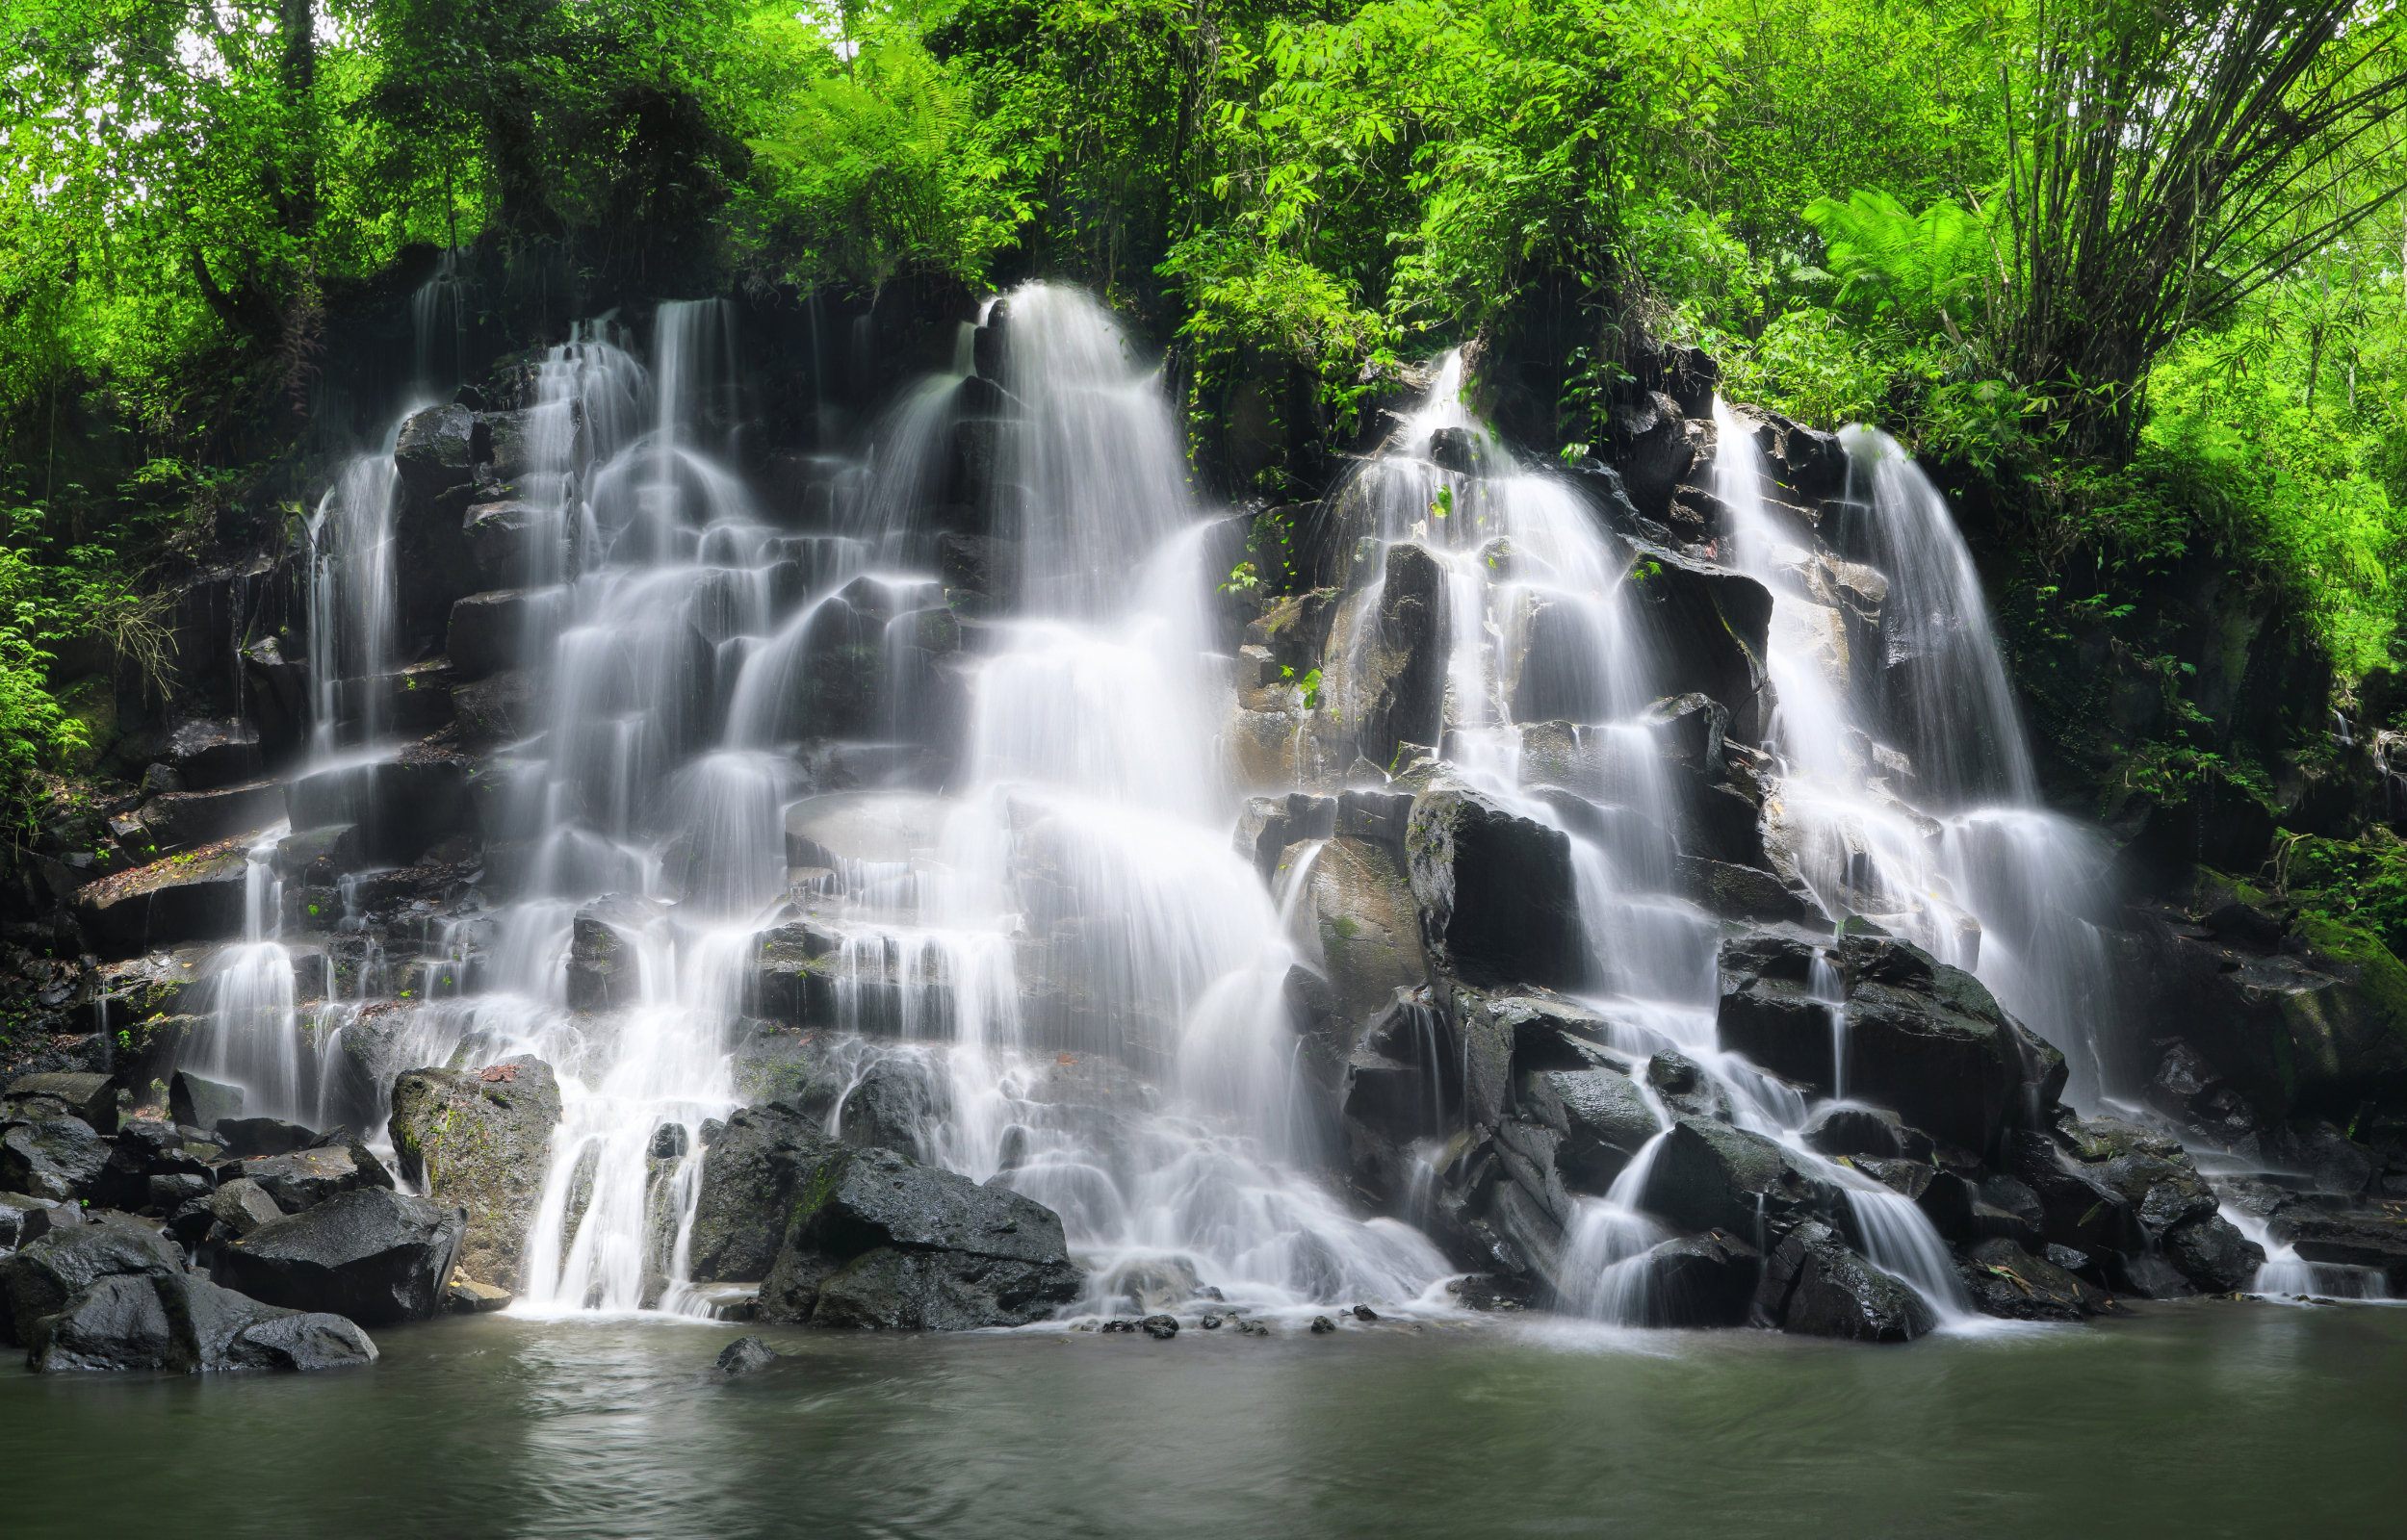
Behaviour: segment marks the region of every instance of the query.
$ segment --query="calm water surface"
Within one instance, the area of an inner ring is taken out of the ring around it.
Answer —
[[[1532,1322],[1367,1326],[1258,1340],[1189,1329],[1175,1340],[1043,1332],[922,1338],[763,1332],[790,1358],[744,1381],[717,1381],[710,1360],[744,1328],[654,1322],[451,1321],[377,1332],[383,1361],[371,1370],[315,1377],[43,1378],[0,1369],[0,1443],[12,1474],[0,1531],[16,1538],[147,1529],[183,1536],[1069,1536],[1971,1535],[2398,1533],[2407,1502],[2407,1310],[2199,1302],[2151,1308],[2129,1322],[1869,1349],[1749,1333],[1609,1334]]]

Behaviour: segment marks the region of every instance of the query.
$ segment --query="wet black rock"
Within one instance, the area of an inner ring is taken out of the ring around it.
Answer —
[[[2392,1296],[2407,1296],[2407,1221],[2393,1207],[2343,1213],[2328,1213],[2297,1206],[2286,1206],[2274,1216],[2267,1230],[2277,1242],[2288,1244],[2302,1260],[2314,1263],[2371,1268],[2384,1272]]]
[[[1688,1231],[1721,1230],[1741,1238],[1756,1234],[1760,1225],[1783,1230],[1816,1203],[1827,1201],[1821,1183],[1800,1168],[1787,1150],[1770,1139],[1718,1121],[1691,1116],[1678,1118],[1656,1152],[1647,1174],[1642,1206]]]
[[[1310,1332],[1314,1335],[1323,1335],[1333,1333],[1337,1329],[1334,1322],[1326,1316],[1315,1316],[1310,1322]]]
[[[789,1106],[773,1103],[732,1113],[716,1137],[708,1142],[689,1242],[690,1276],[697,1282],[767,1278],[784,1238],[793,1199],[844,1147],[821,1132],[816,1120]]]
[[[286,1212],[266,1190],[256,1182],[246,1178],[236,1178],[223,1182],[210,1197],[209,1208],[212,1219],[224,1226],[229,1237],[237,1239],[246,1236],[261,1225],[282,1217]]]
[[[829,1328],[958,1330],[1026,1323],[1077,1297],[1074,1270],[1065,1285],[1066,1262],[1057,1267],[970,1253],[877,1247],[851,1260],[825,1278],[817,1292],[811,1324]]]
[[[1725,1230],[1706,1234],[1672,1238],[1654,1246],[1636,1265],[1645,1274],[1637,1301],[1643,1324],[1662,1326],[1738,1325],[1747,1320],[1764,1262],[1762,1252]]]
[[[1176,1318],[1166,1314],[1158,1314],[1143,1318],[1138,1324],[1147,1335],[1156,1340],[1169,1340],[1178,1336],[1180,1326]]]
[[[119,1275],[178,1276],[185,1270],[182,1252],[156,1222],[111,1211],[94,1211],[87,1222],[57,1227],[20,1246],[13,1254],[0,1258],[0,1296],[7,1306],[0,1319],[12,1344],[26,1345],[39,1319],[57,1313],[99,1279]]]
[[[1447,638],[1447,591],[1444,571],[1427,549],[1408,541],[1387,547],[1382,583],[1351,599],[1337,625],[1356,644],[1342,656],[1333,656],[1324,668],[1324,688],[1354,704],[1358,752],[1374,765],[1390,766],[1402,742],[1435,744],[1441,729]]]
[[[1561,1137],[1553,1160],[1567,1188],[1601,1195],[1659,1129],[1655,1116],[1631,1078],[1606,1067],[1540,1071],[1523,1074],[1519,1082],[1519,1102],[1524,1114],[1555,1130]]]
[[[116,1195],[104,1193],[112,1169],[113,1145],[80,1118],[60,1116],[8,1127],[0,1137],[0,1187],[55,1202]]]
[[[192,1128],[212,1129],[221,1119],[243,1116],[245,1093],[242,1088],[210,1080],[188,1071],[178,1070],[169,1081],[169,1112],[176,1124]]]
[[[842,1101],[838,1119],[839,1134],[845,1143],[922,1154],[921,1132],[951,1113],[951,1101],[946,1084],[929,1064],[910,1059],[887,1059],[871,1065]]]
[[[281,1155],[310,1148],[320,1141],[318,1132],[299,1124],[281,1119],[263,1117],[224,1117],[210,1125],[227,1155],[240,1159]]]
[[[1733,1116],[1729,1093],[1721,1082],[1704,1071],[1695,1061],[1667,1048],[1652,1055],[1643,1067],[1643,1076],[1656,1096],[1674,1116],[1689,1116],[1728,1123]]]
[[[119,1130],[117,1089],[113,1076],[97,1073],[46,1073],[20,1076],[11,1082],[0,1101],[10,1107],[33,1099],[58,1102],[65,1115],[80,1119],[99,1135],[113,1135]]]
[[[2034,1256],[2011,1240],[1992,1237],[1967,1247],[1958,1259],[1958,1271],[1976,1309],[1985,1314],[2007,1319],[2040,1321],[2079,1321],[2111,1309],[2110,1296],[2051,1258]]]
[[[1455,970],[1473,984],[1513,981],[1551,987],[1577,987],[1587,973],[1568,834],[1508,810],[1477,791],[1441,781],[1414,800],[1408,837],[1409,877],[1412,893],[1421,906],[1425,946],[1433,962]]]
[[[471,481],[477,458],[475,450],[476,415],[458,404],[444,404],[416,413],[403,422],[396,441],[395,463],[403,485],[414,498],[429,498]]]
[[[219,1281],[263,1301],[299,1310],[330,1312],[365,1324],[432,1318],[442,1307],[442,1294],[461,1245],[467,1219],[461,1209],[372,1187],[340,1194],[310,1209],[263,1224],[234,1244],[216,1248],[214,1273]]]
[[[1979,980],[1902,941],[1852,937],[1837,949],[1834,968],[1844,975],[1848,1065],[1845,1085],[1851,1098],[1896,1110],[1905,1123],[1976,1152],[1992,1150],[1999,1129],[2013,1120],[2035,1122],[2057,1102],[2066,1075],[2063,1058],[2007,1016]],[[1816,946],[1777,937],[1747,937],[1724,945],[1718,1038],[1721,1046],[1826,1096],[1835,1090],[1831,1008],[1811,996]]]
[[[1866,1342],[1907,1342],[1928,1333],[1937,1323],[1929,1305],[1912,1288],[1848,1248],[1828,1225],[1810,1220],[1799,1225],[1767,1258],[1753,1304],[1763,1319],[1787,1332]]]
[[[2218,1214],[2208,1214],[2169,1227],[2159,1240],[2163,1254],[2189,1282],[2206,1294],[2231,1293],[2248,1287],[2266,1259],[2265,1250]]]
[[[223,939],[240,934],[244,915],[246,859],[241,848],[213,848],[168,858],[85,885],[74,893],[73,909],[87,935],[109,956],[128,956],[188,941]]]
[[[342,1194],[372,1186],[390,1186],[389,1176],[383,1184],[367,1181],[349,1148],[318,1148],[298,1149],[283,1154],[255,1156],[242,1160],[232,1168],[242,1178],[254,1184],[286,1214],[298,1214]]]
[[[1800,1136],[1809,1147],[1825,1155],[1886,1158],[1902,1154],[1899,1132],[1901,1120],[1896,1114],[1882,1109],[1840,1105],[1825,1107],[1806,1121]]]
[[[773,1364],[779,1355],[760,1337],[749,1336],[736,1340],[721,1350],[714,1361],[714,1368],[721,1374],[734,1377],[755,1373]]]
[[[1050,1210],[1005,1188],[982,1186],[955,1173],[919,1165],[891,1150],[839,1150],[824,1159],[789,1205],[790,1217],[761,1294],[761,1319],[891,1329],[961,1329],[973,1326],[1024,1324],[1077,1297],[1083,1275],[1070,1263],[1059,1218]]]
[[[295,832],[352,825],[359,854],[371,860],[401,864],[413,862],[441,836],[454,833],[476,834],[479,826],[475,806],[469,794],[466,762],[452,758],[428,758],[335,767],[299,777],[286,786],[287,812]]]

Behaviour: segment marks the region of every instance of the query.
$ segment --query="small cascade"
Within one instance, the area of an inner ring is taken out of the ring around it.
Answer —
[[[1825,554],[1768,511],[1761,456],[1747,422],[1718,402],[1715,492],[1731,513],[1733,564],[1760,579],[1774,597],[1768,670],[1779,700],[1766,737],[1783,771],[1772,830],[1831,919],[1860,915],[1981,978],[2012,1013],[2069,1055],[2073,1097],[2095,1101],[2106,1084],[2099,1023],[2114,1020],[2113,979],[2102,920],[2113,908],[2105,852],[2092,835],[2039,807],[2029,755],[1972,561],[1938,492],[1892,438],[1866,427],[1847,432],[1851,487],[1835,534],[1862,567]],[[1877,677],[1873,707],[1860,709],[1852,680]],[[1870,631],[1879,654],[1859,667],[1851,654]]]
[[[1826,950],[1817,949],[1808,979],[1808,997],[1825,1007],[1829,1018],[1832,1049],[1832,1100],[1846,1100],[1849,1059],[1848,1027],[1844,981]]]
[[[280,827],[246,853],[243,940],[220,950],[209,962],[212,1002],[204,1034],[181,1055],[181,1066],[214,1081],[244,1089],[246,1114],[308,1121],[318,1114],[315,1065],[305,1063],[293,961],[280,939],[280,886],[272,867]]]
[[[421,399],[446,399],[466,378],[470,276],[463,269],[463,260],[471,253],[465,248],[448,245],[439,251],[435,274],[412,295],[411,308],[415,370],[414,390]]]

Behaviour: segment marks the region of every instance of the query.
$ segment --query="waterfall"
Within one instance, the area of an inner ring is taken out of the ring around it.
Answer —
[[[519,364],[509,475],[522,662],[541,683],[521,731],[479,773],[494,905],[446,916],[395,961],[426,992],[372,1028],[358,997],[318,1011],[328,1035],[384,1033],[386,1059],[470,1068],[531,1052],[557,1069],[563,1107],[523,1270],[524,1311],[707,1311],[687,1269],[709,1124],[736,1111],[764,934],[801,927],[833,1016],[831,1134],[873,1079],[907,1080],[919,1111],[879,1140],[1051,1207],[1093,1280],[1086,1309],[1113,1310],[1134,1275],[1167,1272],[1260,1309],[1415,1298],[1451,1269],[1419,1229],[1360,1216],[1323,1175],[1342,1164],[1287,1005],[1293,973],[1330,972],[1307,890],[1344,842],[1309,839],[1273,888],[1228,837],[1241,806],[1218,738],[1235,696],[1209,598],[1208,541],[1159,372],[1104,308],[1077,290],[1030,283],[956,336],[950,365],[905,390],[848,465],[820,448],[810,495],[782,507],[739,470],[748,419],[736,312],[723,300],[661,303],[645,327],[605,316]],[[1321,712],[1298,735],[1359,784],[1432,753],[1474,789],[1567,838],[1582,931],[1576,995],[1668,1130],[1643,1070],[1661,1056],[1695,1065],[1716,1116],[1779,1143],[1865,1255],[1959,1323],[1969,1308],[1947,1249],[1914,1202],[1805,1146],[1805,1095],[1718,1043],[1721,925],[1690,900],[1666,738],[1672,664],[1638,587],[1650,575],[1566,476],[1520,462],[1464,404],[1462,358],[1449,355],[1427,398],[1326,501],[1345,537]],[[2098,1075],[2106,882],[2086,836],[2044,811],[1971,563],[1940,500],[1889,440],[1851,432],[1851,496],[1822,539],[1778,522],[1746,424],[1721,407],[1715,490],[1732,520],[1727,561],[1772,592],[1767,824],[1828,922],[1860,915],[1981,975],[2015,1012]],[[321,692],[313,765],[393,752],[375,683],[398,668],[391,442],[349,468],[313,521],[312,656]],[[328,1052],[307,1062],[290,955],[275,937],[272,842],[252,853],[261,920],[222,967],[212,1062],[248,1084],[326,1087]],[[1565,1307],[1637,1325],[1669,1319],[1646,1259],[1672,1232],[1643,1206],[1660,1133],[1600,1198],[1567,1201],[1555,1293]],[[1421,715],[1381,717],[1371,665],[1387,585],[1413,570],[1441,638],[1442,678]],[[1398,1004],[1435,1127],[1465,1115],[1467,1070],[1442,1062],[1443,1001]],[[1851,1082],[1844,981],[1824,956],[1810,991],[1827,1010],[1836,1093]],[[1406,1213],[1427,1217],[1449,1152],[1413,1145]],[[965,595],[958,565],[988,541],[1020,553]],[[1876,643],[1888,688],[1867,694],[1850,650]],[[238,1063],[243,1043],[293,1050],[291,1065]],[[318,1116],[339,1097],[296,1091],[275,1105]]]
[[[1718,1047],[1720,926],[1677,895],[1672,793],[1650,717],[1666,675],[1630,598],[1632,556],[1562,479],[1522,466],[1464,406],[1460,354],[1442,360],[1428,398],[1330,500],[1354,540],[1332,650],[1341,716],[1359,722],[1368,703],[1359,686],[1388,568],[1370,553],[1404,544],[1422,549],[1444,572],[1447,653],[1440,746],[1452,772],[1512,811],[1569,834],[1591,971],[1581,999],[1603,1016],[1603,1035],[1636,1073],[1651,1056],[1671,1052],[1698,1065],[1735,1126],[1781,1142],[1799,1168],[1846,1195],[1850,1224],[1870,1259],[1925,1296],[1943,1322],[1966,1326],[1970,1308],[1946,1246],[1913,1202],[1802,1144],[1807,1104],[1794,1088]],[[1863,856],[1876,848],[1917,862],[1918,893],[1932,886],[1918,827],[1904,808],[1868,785],[1878,766],[1850,716],[1845,629],[1834,612],[1805,601],[1803,572],[1820,557],[1766,515],[1750,443],[1725,411],[1716,491],[1734,511],[1735,563],[1775,594],[1768,668],[1779,704],[1769,732],[1785,772],[1778,798],[1817,864],[1805,873],[1835,916],[1875,885]],[[1605,1199],[1574,1199],[1555,1284],[1562,1308],[1633,1325],[1671,1319],[1653,1290],[1649,1252],[1671,1233],[1643,1206],[1659,1136],[1618,1177]],[[1562,785],[1561,755],[1528,751],[1568,723],[1587,771]],[[1832,1008],[1833,1047],[1844,1077],[1845,1014]],[[1962,593],[1914,597],[1951,614]],[[1835,971],[1814,992],[1839,999]],[[1934,949],[1953,962],[1966,953],[1945,943]]]
[[[1784,770],[1775,805],[1766,812],[1828,917],[1863,916],[1981,978],[2004,1006],[2069,1057],[2072,1097],[2095,1101],[2106,1089],[2100,1026],[2117,1019],[2104,923],[2113,905],[2106,851],[2094,835],[2038,806],[2031,758],[1972,560],[1939,493],[1889,436],[1861,426],[1847,431],[1851,489],[1832,533],[1871,570],[1847,570],[1768,511],[1762,457],[1748,425],[1729,405],[1716,403],[1715,494],[1731,512],[1733,565],[1761,580],[1774,597],[1768,670],[1779,698],[1767,739]],[[1837,601],[1849,589],[1879,595],[1876,667],[1852,668],[1851,617]],[[1879,680],[1870,709],[1859,708],[1851,680]]]

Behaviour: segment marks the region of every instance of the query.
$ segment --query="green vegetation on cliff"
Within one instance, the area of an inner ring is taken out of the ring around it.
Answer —
[[[2391,578],[2407,521],[2407,257],[2397,17],[2381,5],[2025,0],[0,0],[0,774],[73,768],[84,737],[58,655],[104,644],[158,668],[157,573],[285,517],[277,467],[324,426],[319,386],[348,311],[430,246],[477,246],[509,275],[497,313],[536,294],[882,293],[898,281],[987,287],[1040,270],[1095,283],[1167,341],[1199,425],[1265,400],[1275,449],[1237,464],[1198,439],[1202,467],[1231,492],[1306,498],[1393,361],[1477,337],[1524,361],[1540,400],[1515,430],[1575,454],[1612,440],[1611,411],[1664,343],[1705,347],[1734,395],[1815,422],[1879,421],[1945,469],[1961,498],[2047,734],[2109,813],[2120,786],[2165,798],[2206,781],[2274,798],[2284,767],[2199,670],[2213,625],[2244,594],[2248,636],[2288,635],[2330,664],[2340,704],[2384,718],[2402,600]],[[2213,570],[2222,598],[2176,603]]]

